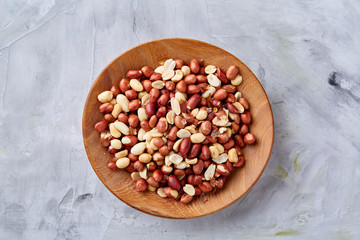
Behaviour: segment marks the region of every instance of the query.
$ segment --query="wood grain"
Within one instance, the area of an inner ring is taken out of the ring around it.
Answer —
[[[114,60],[103,70],[94,83],[88,95],[83,112],[83,138],[86,151],[90,162],[94,170],[100,179],[109,190],[122,201],[136,209],[152,215],[169,218],[191,218],[203,216],[220,210],[230,205],[247,193],[260,177],[266,166],[272,150],[274,135],[274,122],[270,104],[262,85],[248,67],[233,55],[222,49],[207,43],[195,40],[174,38],[156,40],[142,44],[131,49],[122,54]],[[110,89],[112,85],[118,85],[120,79],[124,77],[128,69],[140,69],[143,65],[148,65],[154,68],[158,66],[159,62],[169,58],[181,58],[188,63],[192,58],[205,59],[205,65],[211,64],[226,69],[231,65],[239,66],[243,80],[241,91],[250,103],[250,110],[253,117],[253,121],[250,127],[252,133],[257,136],[257,144],[245,147],[243,152],[246,159],[246,164],[243,168],[233,171],[230,178],[224,188],[208,195],[207,201],[203,202],[200,198],[196,198],[191,204],[184,205],[177,201],[162,198],[152,192],[140,193],[135,190],[135,183],[131,180],[129,172],[123,171],[114,172],[107,169],[107,162],[113,157],[99,143],[100,134],[92,129],[95,123],[103,119],[103,115],[97,110],[100,104],[97,99],[97,95],[103,91]]]

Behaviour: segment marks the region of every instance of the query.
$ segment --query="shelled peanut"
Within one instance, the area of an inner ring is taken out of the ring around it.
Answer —
[[[206,193],[212,192],[223,187],[234,168],[244,167],[245,161],[241,148],[256,142],[256,138],[250,131],[249,126],[252,120],[249,103],[242,95],[239,87],[243,80],[237,66],[230,66],[226,72],[219,68],[212,65],[204,66],[204,61],[193,59],[187,64],[181,59],[169,59],[153,70],[150,66],[145,66],[138,70],[128,70],[126,78],[120,79],[119,86],[113,85],[109,91],[104,91],[98,95],[98,99],[101,103],[98,110],[104,114],[104,119],[96,123],[94,127],[96,131],[100,132],[100,144],[108,149],[109,153],[115,155],[108,165],[109,170],[125,169],[131,173],[131,178],[136,182],[135,187],[137,191],[155,191],[159,196],[178,200],[185,204],[191,202],[194,197]]]

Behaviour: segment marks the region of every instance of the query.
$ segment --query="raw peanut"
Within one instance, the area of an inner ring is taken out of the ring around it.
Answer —
[[[178,100],[175,98],[171,98],[170,102],[172,110],[173,110],[176,115],[179,115],[181,112],[180,104]]]
[[[197,157],[200,152],[201,148],[201,144],[199,143],[197,144],[193,144],[191,148],[190,152],[188,156],[188,158],[192,159],[193,158]]]
[[[226,181],[225,178],[227,177],[219,177],[216,181],[215,186],[220,189],[223,187]]]
[[[152,161],[148,163],[147,162],[146,166],[148,170],[148,172],[152,172],[156,170],[157,168],[157,164],[154,162]],[[154,177],[154,174],[153,175]]]
[[[168,139],[172,141],[175,141],[177,137],[177,133],[179,130],[179,128],[175,126],[173,126],[170,130],[168,134]]]
[[[152,87],[158,89],[163,89],[165,87],[165,83],[163,81],[159,80],[152,82]]]
[[[248,126],[246,124],[242,124],[241,128],[240,129],[240,135],[246,135],[249,131]]]
[[[110,161],[109,163],[108,161],[108,166],[109,170],[114,171],[116,171],[118,169],[116,165],[116,162]]]
[[[124,146],[128,146],[131,147],[135,145],[136,143],[137,145],[138,139],[136,136],[130,135],[128,136],[124,136],[121,140],[121,141]]]
[[[98,100],[103,103],[105,103],[111,101],[113,97],[113,93],[110,91],[105,91],[101,93],[98,96]]]
[[[138,70],[129,70],[126,75],[127,78],[133,79],[137,79],[141,77],[142,76],[142,72]]]
[[[121,81],[120,79],[119,88],[122,93],[124,93],[128,90],[130,89],[130,81],[126,79],[122,79]]]
[[[149,126],[152,128],[154,128],[156,125],[158,121],[158,117],[157,119],[156,115],[154,115],[150,118],[149,122]]]
[[[129,135],[130,134],[130,130],[128,126],[122,122],[114,122],[115,127],[123,134],[125,135]]]
[[[112,112],[112,111],[114,107],[112,104],[107,102],[108,103],[104,103],[99,106],[99,111],[102,113],[108,113]]]
[[[135,144],[131,149],[131,153],[135,155],[139,155],[143,153],[145,151],[146,145],[144,142],[142,142]]]
[[[199,108],[196,108],[192,110],[191,113],[192,116],[196,117],[199,112]]]
[[[138,117],[140,122],[144,120],[147,120],[148,118],[146,111],[144,108],[139,108],[138,111]]]
[[[239,111],[235,106],[235,105],[231,103],[227,103],[227,106],[226,106],[230,113],[239,113]]]
[[[230,85],[226,85],[222,86],[222,89],[226,90],[228,94],[232,94],[236,92],[236,90],[237,90],[235,86],[228,84]]]
[[[149,118],[154,115],[156,114],[157,107],[155,102],[150,102],[145,105],[145,109],[146,113]]]
[[[103,132],[104,131],[108,128],[108,124],[107,121],[102,120],[102,121],[97,122],[94,127],[95,130],[99,132]]]
[[[190,69],[192,73],[198,73],[200,69],[200,66],[198,60],[194,59],[192,59],[189,64]]]
[[[212,192],[213,188],[209,182],[205,181],[203,181],[199,186],[199,188],[202,192],[207,193]]]
[[[249,145],[254,144],[256,140],[254,134],[250,133],[248,133],[244,136],[244,140],[245,144]]]
[[[224,71],[223,71],[219,68],[217,68],[216,75],[220,81],[224,83],[225,84],[229,83],[229,81],[226,77],[226,75]]]
[[[131,90],[127,90],[125,93],[125,96],[130,100],[138,99],[137,98],[138,94],[137,93],[134,89],[129,89]]]
[[[229,137],[227,133],[221,133],[219,137],[218,136],[218,141],[220,144],[224,144],[228,142],[229,141]]]
[[[247,100],[245,98],[241,97],[239,99],[239,103],[243,106],[245,110],[248,110],[249,108],[249,104]]]
[[[165,94],[163,95],[162,95],[158,98],[157,102],[159,105],[166,106],[170,98],[169,95]]]
[[[201,84],[202,84],[206,83],[207,85],[207,81],[208,82],[206,77],[203,75],[196,75],[196,83]]]
[[[246,111],[241,114],[240,115],[241,122],[244,124],[250,124],[251,122],[251,115],[249,111]]]
[[[164,66],[160,66],[158,67],[153,71],[156,73],[160,73],[161,74],[165,71],[165,67]]]
[[[169,153],[169,149],[168,146],[165,145],[159,148],[159,153],[164,156],[165,156]]]
[[[171,79],[173,82],[177,82],[181,80],[183,78],[184,74],[182,70],[176,70],[175,73],[171,78]]]
[[[223,147],[227,150],[232,148],[233,146],[234,148],[235,143],[233,139],[229,139],[229,141],[227,143],[223,144]]]
[[[157,152],[155,153],[154,153],[152,157],[153,157],[153,159],[155,162],[162,161],[166,158],[158,152]]]
[[[118,138],[121,136],[121,132],[115,127],[114,123],[111,123],[109,126],[109,128],[110,132],[113,137]]]
[[[170,177],[169,175],[168,182],[169,187],[173,188],[171,189],[180,190],[181,188],[181,184],[179,180],[175,175],[171,175]]]
[[[186,93],[187,89],[187,85],[184,80],[179,81],[176,85],[176,88],[179,92],[184,93]]]
[[[240,128],[240,125],[234,122],[232,122],[231,125],[231,134],[235,134],[239,132]]]
[[[196,134],[192,134],[190,138],[191,142],[194,143],[200,143],[204,141],[205,139],[205,138],[204,134],[200,133],[194,133]]]
[[[227,166],[230,172],[232,172],[234,168],[232,163],[228,160],[229,161],[226,161],[225,165]]]
[[[164,142],[162,138],[158,137],[157,137],[152,140],[154,145],[158,148],[162,148],[160,147],[164,146]]]
[[[220,89],[216,91],[213,96],[215,98],[213,99],[220,100],[220,101],[226,99],[228,94],[226,90],[222,89]]]
[[[215,172],[216,166],[215,164],[211,164],[206,170],[204,174],[205,180],[211,180],[209,179],[213,178]]]
[[[184,76],[186,76],[190,74],[190,68],[187,66],[183,66],[182,68],[181,66],[181,71],[182,71]]]
[[[180,129],[183,129],[185,126],[187,122],[186,123],[186,119],[181,116],[176,116],[175,118],[175,122],[174,120],[176,126]]]
[[[175,89],[175,83],[171,81],[167,81],[165,84],[165,88],[169,91],[174,91]]]
[[[166,60],[164,64],[164,68],[165,70],[168,69],[174,70],[176,65],[176,63],[173,59],[170,59]]]
[[[202,68],[204,65],[204,59],[200,59],[199,62],[199,64]]]
[[[240,93],[239,91],[235,93],[236,101],[238,101],[242,96],[241,91]],[[235,88],[236,88],[236,87],[235,86]]]
[[[156,117],[159,119],[160,118],[162,118],[166,116],[166,111],[167,111],[166,107],[163,106],[159,108],[156,113]]]
[[[231,80],[231,84],[235,86],[237,86],[241,84],[242,82],[242,77],[239,75],[238,74],[234,80]]]
[[[137,180],[136,183],[136,190],[139,192],[143,192],[147,190],[148,185],[145,179],[141,178]]]
[[[209,149],[211,154],[211,158],[213,159],[217,159],[219,156],[219,150],[214,146],[210,146]]]
[[[151,76],[154,72],[154,71],[151,67],[147,66],[143,66],[141,69],[142,74],[147,78],[150,78]]]
[[[245,143],[241,135],[237,134],[239,135],[235,135],[234,138],[236,145],[237,145],[242,148],[243,147],[245,146]]]
[[[199,94],[195,94],[193,95],[189,98],[189,99],[187,103],[187,109],[192,110],[197,107],[197,106],[201,101],[201,96]]]
[[[149,101],[152,102],[156,102],[160,95],[160,90],[156,88],[152,88],[149,93]]]
[[[243,167],[245,163],[245,159],[244,156],[239,156],[238,161],[239,162],[233,163],[233,167]]]
[[[171,187],[168,187],[164,188],[164,191],[167,197],[172,199],[176,199],[178,196],[178,191],[170,188]]]
[[[174,175],[178,177],[180,177],[185,175],[185,170],[183,169],[175,169],[174,171]]]
[[[201,160],[197,160],[199,161],[194,165],[192,167],[194,174],[201,174],[204,168],[204,162],[200,159]]]
[[[170,80],[175,74],[174,70],[168,69],[166,69],[162,74],[162,79],[165,80]]]
[[[111,146],[108,147],[108,151],[110,154],[114,154],[119,150],[116,149]]]
[[[208,98],[212,96],[215,92],[216,90],[213,86],[209,86],[207,90],[201,95],[203,98]]]
[[[181,59],[176,59],[174,60],[175,62],[175,69],[181,69],[185,64],[183,60]]]
[[[128,150],[124,150],[119,152],[118,151],[115,155],[115,158],[119,159],[120,158],[126,157],[128,154]]]
[[[244,112],[244,108],[239,102],[235,102],[233,103],[232,103],[236,108],[238,111],[238,113],[243,113]]]
[[[127,157],[131,160],[130,161],[134,162],[138,160],[138,156],[131,153],[129,153]]]
[[[134,114],[131,114],[128,118],[128,122],[131,128],[135,128],[139,126],[139,121],[140,123],[138,116]]]
[[[191,146],[191,142],[190,138],[185,138],[181,141],[179,149],[179,154],[185,156],[190,150]]]
[[[234,103],[236,100],[236,98],[233,94],[229,93],[228,94],[228,95],[226,99],[226,102],[229,103]]]
[[[155,181],[155,180],[152,176],[150,177],[146,180],[149,185],[155,188],[158,188],[159,186],[159,182]]]
[[[141,178],[138,172],[134,172],[130,174],[132,175],[131,176],[132,180],[136,182],[137,180],[141,179]]]
[[[177,137],[180,138],[189,138],[191,135],[192,134],[188,131],[184,129],[180,129],[177,133]]]
[[[194,189],[193,185],[189,184],[185,184],[184,188],[183,186],[183,191],[189,195],[192,196],[196,195],[195,194],[195,187]]]
[[[120,92],[120,90],[118,86],[114,85],[113,85],[110,90],[113,94],[113,97],[116,97]]]
[[[130,82],[130,87],[136,91],[139,92],[143,91],[144,89],[143,85],[141,84],[139,80],[135,79],[131,79]]]
[[[204,135],[208,135],[210,134],[212,129],[212,125],[210,121],[205,121],[201,123],[200,130]]]
[[[223,176],[228,176],[230,175],[230,171],[228,167],[224,164],[218,164],[216,167],[216,172]]]
[[[225,126],[229,121],[227,116],[225,115],[221,115],[216,117],[212,120],[212,123],[216,126]]]
[[[130,163],[130,159],[125,157],[123,158],[121,158],[116,161],[116,166],[120,169],[126,168]]]
[[[236,66],[231,66],[227,69],[226,74],[227,79],[232,80],[234,80],[236,78],[239,73],[239,68]]]
[[[207,118],[208,114],[208,112],[206,110],[202,109],[201,108],[196,116],[196,119],[201,120],[205,120]]]
[[[195,195],[193,196],[200,196],[202,192],[199,187],[195,187]]]
[[[130,101],[128,105],[128,107],[129,111],[134,112],[138,110],[141,106],[141,101],[139,99],[135,99],[135,100]]]
[[[209,147],[206,145],[202,145],[201,150],[201,152],[199,158],[203,160],[207,160],[210,159],[211,155],[211,153]]]
[[[209,65],[205,67],[205,73],[207,74],[211,74],[216,72],[217,68],[213,65]]]
[[[208,102],[207,99],[203,98],[202,97],[200,104],[200,106],[205,107],[209,104],[206,103]]]
[[[162,78],[162,74],[160,73],[155,72],[151,75],[150,80],[151,81],[161,80]]]
[[[211,101],[211,105],[215,108],[219,109],[222,108],[222,102],[220,100],[214,99],[212,100]]]
[[[184,82],[188,85],[192,85],[196,83],[197,79],[195,75],[194,74],[190,74],[185,77],[184,78]]]
[[[113,115],[112,115],[109,113],[108,113],[104,115],[104,119],[108,122],[114,122],[116,120]]]
[[[139,172],[140,171],[142,171],[145,166],[144,163],[141,162],[137,160],[137,162],[136,160],[133,164],[135,170]]]
[[[175,116],[176,116],[173,110],[170,110],[166,115],[166,119],[168,123],[169,124],[173,125],[175,122]]]
[[[150,131],[151,129],[150,125],[149,127],[149,122],[146,120],[144,120],[140,122],[140,124],[141,128],[142,128],[146,131]]]
[[[164,189],[166,188],[161,187],[157,189],[157,193],[160,197],[165,198],[168,196],[166,195]]]
[[[155,181],[160,182],[163,178],[163,174],[160,169],[155,169],[157,170],[154,170],[152,177],[153,177]]]
[[[192,201],[193,197],[190,195],[186,193],[185,193],[181,196],[180,201],[181,203],[186,204],[190,203]],[[194,189],[194,193],[195,195],[195,191]]]
[[[189,94],[195,94],[200,92],[200,88],[196,85],[188,85],[187,88],[186,93]]]
[[[166,131],[168,127],[168,124],[165,118],[163,117],[161,118],[160,118],[156,126],[157,130],[161,133],[167,132]]]
[[[128,98],[124,95],[123,94],[119,94],[118,96],[117,94],[116,101],[119,105],[120,104],[121,107],[124,112],[129,112],[129,102]]]
[[[207,77],[208,82],[211,86],[215,87],[219,87],[221,85],[221,81],[213,74],[209,74]]]
[[[157,189],[158,188],[151,186],[149,183],[147,189],[148,190],[151,192],[155,192]]]
[[[152,159],[152,155],[151,155],[147,153],[143,153],[139,155],[139,161],[143,163],[149,163]]]
[[[172,172],[173,168],[172,166],[164,165],[162,165],[161,170],[163,173],[163,174],[168,175]]]
[[[112,146],[113,148],[118,150],[122,148],[122,144],[120,140],[118,139],[114,139],[110,141],[111,148]]]

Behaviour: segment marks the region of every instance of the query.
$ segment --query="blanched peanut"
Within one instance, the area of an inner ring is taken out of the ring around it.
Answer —
[[[101,93],[98,96],[98,100],[103,103],[109,102],[113,97],[113,93],[110,91],[105,91]]]

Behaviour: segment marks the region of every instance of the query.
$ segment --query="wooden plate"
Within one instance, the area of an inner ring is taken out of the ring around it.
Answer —
[[[83,112],[83,138],[86,151],[90,162],[94,170],[100,179],[109,190],[121,200],[130,206],[143,212],[160,217],[173,218],[193,218],[210,214],[229,206],[243,196],[258,180],[265,168],[271,153],[274,135],[274,127],[272,111],[268,98],[262,86],[256,77],[244,63],[228,52],[220,48],[204,42],[190,39],[173,38],[156,40],[139,45],[125,52],[115,59],[103,70],[94,83],[88,95]],[[181,58],[188,63],[192,58],[205,59],[205,65],[212,64],[226,70],[231,64],[239,66],[243,80],[241,87],[241,91],[244,97],[248,99],[253,120],[249,130],[257,136],[257,144],[245,147],[243,151],[246,161],[244,168],[234,170],[227,183],[223,189],[208,195],[207,201],[197,198],[190,204],[184,205],[177,201],[162,198],[153,192],[138,193],[135,189],[135,184],[131,179],[129,173],[123,170],[112,172],[107,167],[107,162],[113,158],[99,143],[100,134],[93,129],[95,123],[103,119],[103,115],[97,110],[100,104],[97,99],[97,95],[103,91],[110,89],[112,85],[118,85],[121,78],[125,77],[127,70],[134,69],[140,69],[143,65],[148,65],[154,68],[158,66],[160,60]]]

